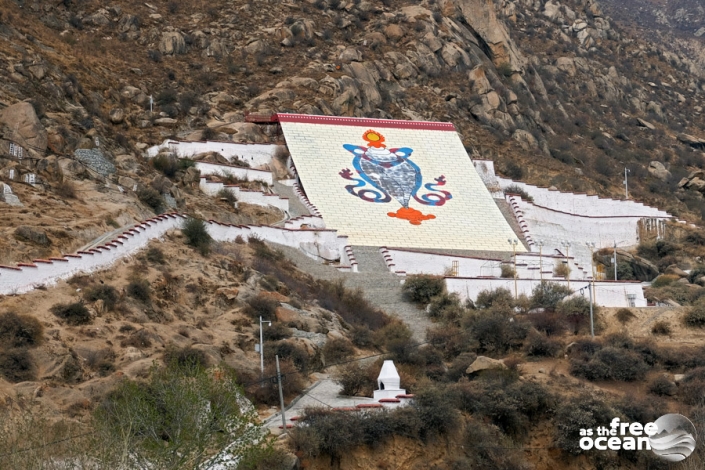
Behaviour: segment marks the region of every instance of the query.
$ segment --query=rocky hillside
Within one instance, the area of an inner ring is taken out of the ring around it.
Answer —
[[[607,11],[622,25],[630,29],[646,41],[660,41],[665,47],[691,58],[698,66],[691,69],[691,73],[701,76],[703,72],[702,68],[705,63],[705,9],[701,3],[693,0],[672,0],[647,2],[635,1],[620,1],[608,0],[604,2]]]
[[[120,227],[154,209],[142,204],[129,188],[150,187],[169,192],[179,209],[208,210],[189,189],[193,176],[182,173],[170,181],[156,180],[154,170],[141,159],[141,150],[169,136],[247,141],[271,140],[267,127],[244,122],[245,113],[286,111],[376,117],[454,121],[471,155],[497,159],[499,169],[509,176],[559,188],[621,197],[624,166],[630,169],[630,195],[693,221],[702,220],[702,194],[694,185],[678,185],[682,178],[703,165],[702,101],[704,91],[696,62],[643,39],[630,28],[616,26],[593,0],[542,1],[432,0],[421,2],[387,0],[380,2],[330,0],[281,2],[216,1],[192,9],[175,2],[141,3],[119,0],[107,5],[96,1],[18,2],[2,1],[0,55],[8,66],[1,71],[0,104],[6,107],[0,116],[3,144],[20,143],[31,158],[20,164],[6,154],[0,160],[4,182],[10,167],[37,173],[41,186],[23,188],[15,183],[16,192],[41,206],[75,205],[77,210],[37,210],[50,239],[61,229],[68,237],[63,245],[77,247],[91,239],[80,231],[104,233],[108,218]],[[23,222],[23,208],[6,220],[5,238],[19,242],[4,262],[36,252],[10,233]],[[116,184],[129,190],[119,194]]]

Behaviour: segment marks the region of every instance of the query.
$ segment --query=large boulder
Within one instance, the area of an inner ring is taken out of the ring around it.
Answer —
[[[24,225],[16,228],[14,232],[15,237],[20,240],[27,242],[33,243],[42,246],[47,246],[51,245],[51,241],[47,236],[45,231],[39,228],[35,227],[25,226]]]
[[[184,36],[178,32],[164,32],[162,35],[159,45],[159,51],[165,55],[173,55],[184,54],[187,49]]]
[[[490,369],[505,369],[507,368],[502,360],[498,360],[483,356],[478,356],[474,362],[467,368],[466,373],[471,374]]]
[[[665,167],[661,162],[655,161],[651,161],[648,170],[651,175],[661,180],[666,181],[671,177],[671,173]]]
[[[0,124],[4,125],[11,130],[10,135],[6,135],[6,139],[14,141],[28,150],[43,155],[47,149],[48,141],[47,133],[36,114],[32,105],[27,102],[19,102],[0,111]]]

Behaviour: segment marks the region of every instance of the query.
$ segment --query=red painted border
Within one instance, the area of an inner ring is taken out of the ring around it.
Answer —
[[[456,129],[452,123],[438,122],[414,121],[362,118],[358,118],[295,114],[279,113],[277,114],[279,122],[286,122],[316,124],[369,127],[426,130],[451,131],[455,133]]]

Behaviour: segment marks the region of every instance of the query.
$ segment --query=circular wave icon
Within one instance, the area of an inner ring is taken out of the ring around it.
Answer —
[[[666,414],[657,419],[654,423],[659,430],[649,438],[652,451],[661,458],[670,462],[678,462],[683,460],[689,456],[694,450],[696,446],[696,431],[694,426],[690,420],[679,414]]]

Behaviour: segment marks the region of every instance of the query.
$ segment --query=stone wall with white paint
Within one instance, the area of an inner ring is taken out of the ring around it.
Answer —
[[[236,157],[240,160],[245,162],[254,168],[262,166],[269,165],[271,159],[277,156],[281,152],[285,152],[286,148],[284,145],[276,144],[237,143],[212,141],[179,141],[168,139],[161,144],[149,148],[146,153],[149,158],[153,158],[163,150],[168,150],[175,155],[181,158],[191,158],[196,155],[211,152],[216,152],[231,161]]]
[[[422,274],[439,275],[444,276],[452,272],[454,263],[457,263],[457,277],[500,277],[502,265],[514,268],[514,259],[511,254],[502,259],[496,259],[415,251],[396,248],[381,247],[380,251],[390,271],[401,275]],[[588,269],[583,270],[576,267],[573,259],[567,259],[563,256],[541,253],[524,253],[516,255],[516,268],[517,278],[526,279],[562,280],[563,277],[555,276],[554,271],[560,264],[568,264],[574,267],[570,279],[589,279],[592,274]]]
[[[594,243],[596,249],[611,247],[616,242],[621,246],[633,246],[639,244],[639,226],[645,219],[639,216],[579,216],[549,209],[525,200],[518,196],[507,195],[507,200],[517,214],[523,229],[527,230],[533,242],[532,251],[539,249],[536,244],[540,241],[544,243],[544,250],[549,252],[558,251],[563,254],[567,254],[574,258],[576,263],[585,269],[591,266],[592,255],[587,243]],[[570,243],[570,247],[563,246],[566,241]]]
[[[338,235],[338,231],[325,229],[297,230],[271,226],[257,226],[253,225],[241,226],[222,224],[215,221],[208,221],[208,231],[216,241],[233,241],[239,236],[246,240],[251,237],[299,249],[313,259],[329,262],[337,262],[343,267],[350,267],[357,264],[350,257],[349,243],[347,237]]]
[[[93,249],[46,260],[37,259],[30,263],[21,263],[16,266],[0,266],[0,294],[4,295],[25,293],[41,285],[47,286],[55,284],[59,280],[69,278],[80,273],[91,273],[108,267],[121,258],[132,254],[144,247],[148,244],[149,240],[163,236],[165,232],[181,225],[185,217],[175,214],[167,214],[144,221],[118,236],[113,240]]]
[[[641,283],[633,282],[596,281],[594,301],[596,305],[607,307],[647,307],[647,302],[644,296]],[[515,279],[458,278],[445,277],[446,287],[449,293],[456,293],[462,301],[469,299],[476,300],[479,293],[484,290],[493,290],[499,288],[504,288],[515,294]],[[516,295],[523,295],[531,296],[533,289],[541,282],[538,280],[516,279]],[[589,299],[588,281],[570,281],[570,288],[574,290],[576,295],[582,295]],[[551,281],[566,285],[568,281]]]
[[[201,177],[199,187],[204,193],[214,197],[219,194],[221,190],[226,190],[233,194],[238,202],[267,207],[271,206],[287,213],[289,212],[289,200],[286,198],[282,198],[275,194],[266,193],[259,191],[255,191],[244,189],[236,185],[225,185],[222,183],[209,181]]]
[[[225,176],[230,175],[238,179],[246,181],[258,181],[263,182],[269,185],[273,185],[273,177],[271,172],[267,171],[239,167],[205,162],[195,162],[195,168],[199,170],[202,176],[211,175]]]

